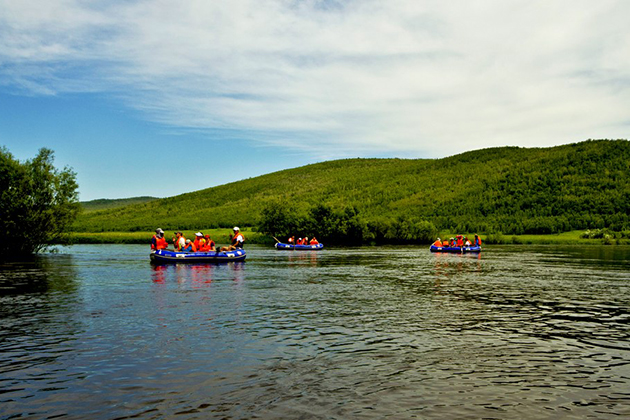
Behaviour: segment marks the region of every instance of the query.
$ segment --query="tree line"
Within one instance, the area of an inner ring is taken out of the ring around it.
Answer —
[[[262,210],[258,230],[284,242],[290,236],[311,238],[315,236],[322,242],[329,244],[342,244],[357,245],[370,242],[379,244],[386,243],[404,244],[417,243],[427,243],[434,240],[437,230],[431,222],[415,219],[407,219],[400,217],[394,219],[384,218],[374,219],[369,221],[362,217],[356,207],[345,207],[336,209],[324,204],[315,205],[303,213],[297,213],[289,203],[281,201],[275,201],[267,204]]]

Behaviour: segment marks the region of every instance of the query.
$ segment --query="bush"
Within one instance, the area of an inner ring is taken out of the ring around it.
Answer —
[[[67,167],[60,171],[53,166],[53,151],[42,147],[35,159],[20,163],[3,147],[0,152],[0,256],[19,256],[38,252],[55,243],[67,243],[69,239],[68,230],[78,214],[80,207],[78,200],[76,173]]]

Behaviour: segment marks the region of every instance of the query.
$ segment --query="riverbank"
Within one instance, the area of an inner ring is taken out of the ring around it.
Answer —
[[[543,245],[547,244],[552,245],[630,245],[630,240],[626,233],[614,232],[590,231],[581,231],[576,231],[564,232],[559,234],[537,235],[513,235],[491,234],[485,236],[485,243],[490,244],[532,244]]]
[[[596,237],[584,238],[584,231],[572,231],[558,234],[540,235],[509,235],[495,234],[481,235],[482,241],[487,245],[504,244],[522,244],[527,245],[531,244],[580,245],[630,245],[630,238],[615,234],[605,235],[590,235]],[[72,242],[76,244],[145,244],[149,243],[154,232],[75,232],[71,234]],[[242,232],[245,236],[248,244],[274,244],[274,239],[267,235],[253,231],[248,228],[243,228]],[[229,244],[230,229],[201,229],[202,233],[210,235],[217,244]],[[183,231],[185,238],[194,239],[195,231]],[[447,238],[455,235],[448,232],[442,232],[440,237]],[[172,231],[166,231],[166,239],[170,241],[173,235]]]

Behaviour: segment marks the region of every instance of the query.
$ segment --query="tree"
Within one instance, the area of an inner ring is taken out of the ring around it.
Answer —
[[[261,211],[261,218],[259,222],[258,229],[260,232],[274,236],[290,236],[297,229],[298,221],[296,217],[291,211],[291,207],[285,201],[273,201],[268,203]]]
[[[0,147],[0,256],[18,256],[36,253],[55,243],[68,243],[67,231],[78,215],[79,209],[76,173],[70,168],[66,167],[60,171],[53,166],[54,151],[42,147],[34,159],[21,163],[4,147]]]

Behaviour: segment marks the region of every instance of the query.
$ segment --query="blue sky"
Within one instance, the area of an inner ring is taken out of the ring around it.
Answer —
[[[332,159],[352,157],[438,158],[485,147],[505,146],[544,147],[596,138],[630,138],[630,77],[630,2],[577,0],[518,1],[514,0],[441,1],[311,0],[188,0],[99,1],[63,0],[0,0],[0,142],[21,160],[33,157],[42,146],[54,149],[57,166],[70,166],[77,172],[82,200],[150,195],[171,196],[284,169]]]

